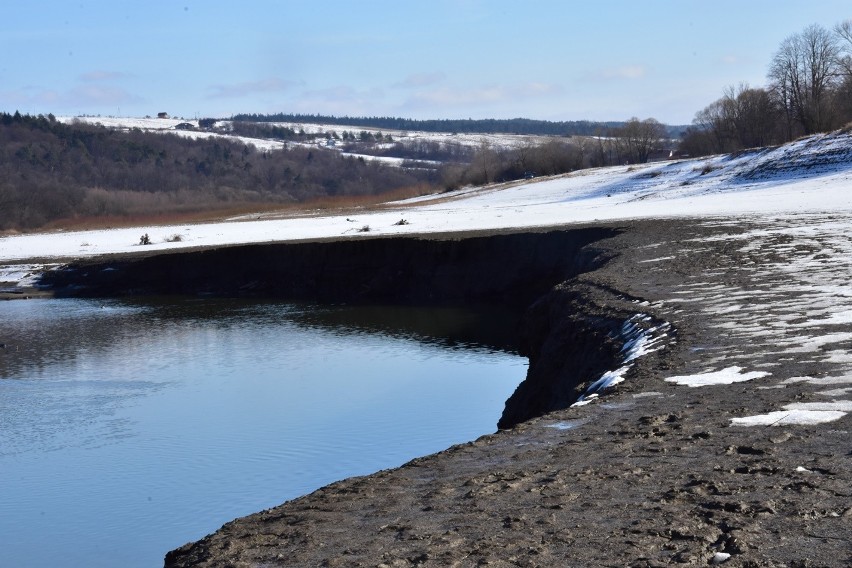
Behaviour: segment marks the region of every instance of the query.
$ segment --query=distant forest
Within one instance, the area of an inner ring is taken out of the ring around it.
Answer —
[[[122,131],[83,123],[63,124],[52,117],[16,114],[0,113],[0,230],[37,228],[59,219],[113,218],[177,214],[216,210],[243,205],[282,204],[320,199],[373,195],[404,189],[414,192],[435,181],[436,171],[396,168],[374,161],[344,156],[333,150],[295,145],[287,149],[268,152],[220,137],[194,139],[168,134],[144,132],[140,130]]]
[[[563,136],[596,136],[605,134],[611,130],[624,127],[627,122],[561,121],[549,121],[520,118],[508,119],[448,119],[420,120],[392,117],[358,117],[278,113],[276,114],[237,114],[231,118],[235,121],[263,122],[312,123],[391,130],[474,134],[507,134]],[[670,138],[678,138],[687,126],[665,126]]]

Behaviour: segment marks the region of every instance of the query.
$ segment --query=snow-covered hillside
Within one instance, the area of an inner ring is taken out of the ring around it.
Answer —
[[[251,144],[260,150],[268,151],[285,148],[287,143],[268,139],[241,137],[227,133],[228,122],[217,123],[221,128],[215,131],[193,130],[178,128],[179,125],[190,124],[194,129],[199,127],[198,120],[187,120],[171,118],[125,118],[103,117],[57,117],[57,121],[69,124],[77,122],[102,126],[113,129],[125,130],[136,129],[148,132],[163,133],[168,133],[188,138],[225,138],[245,144]]]
[[[551,226],[618,219],[721,216],[745,217],[819,213],[849,217],[852,226],[852,132],[812,136],[782,147],[700,159],[584,170],[561,176],[463,190],[433,195],[353,212],[334,214],[305,211],[301,214],[244,216],[216,223],[33,234],[0,237],[0,263],[17,263],[30,259],[65,259],[103,254],[140,251],[140,235],[148,233],[153,244],[144,247],[147,251],[233,244],[374,235],[413,234]]]
[[[391,135],[396,142],[426,141],[441,143],[451,143],[476,148],[485,144],[494,148],[511,148],[531,143],[537,144],[549,139],[545,136],[498,134],[459,134],[435,132],[393,130],[312,123],[275,122],[263,124],[270,126],[283,127],[313,135],[322,135],[333,132],[340,134],[344,131],[356,133],[363,131],[373,134]],[[176,128],[180,125],[190,124],[193,128],[199,128],[199,121],[195,119],[161,118],[89,117],[68,117],[56,117],[59,122],[67,123],[80,122],[90,124],[99,124],[108,128],[121,129],[137,129],[150,132],[169,133],[194,138],[223,137],[246,144],[252,144],[262,150],[272,150],[286,147],[289,143],[261,138],[250,138],[229,134],[232,122],[227,120],[217,121],[213,130],[192,130]],[[397,165],[403,161],[396,158],[386,158],[364,155],[364,158],[378,160]],[[324,136],[306,145],[319,145],[328,148]],[[340,149],[332,145],[331,149]],[[306,144],[291,142],[289,144]]]

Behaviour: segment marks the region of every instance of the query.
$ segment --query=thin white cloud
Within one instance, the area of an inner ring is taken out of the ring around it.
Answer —
[[[515,95],[530,97],[547,96],[560,94],[565,90],[559,85],[550,83],[534,82],[533,82],[517,86],[511,89]]]
[[[97,70],[84,73],[78,77],[80,80],[86,82],[94,82],[118,80],[129,77],[126,73],[111,71]]]
[[[206,97],[210,99],[225,98],[238,98],[263,93],[285,92],[295,86],[295,82],[273,78],[263,80],[230,84],[223,84],[213,85],[208,88],[213,92]]]
[[[644,78],[648,75],[648,68],[642,65],[628,65],[615,68],[604,69],[593,73],[593,76],[598,79],[608,80],[619,79],[623,79],[632,80]]]
[[[423,106],[460,106],[470,104],[492,103],[500,101],[505,98],[505,92],[501,87],[495,86],[472,89],[455,89],[447,87],[437,89],[422,91],[413,94],[410,100],[414,103]]]
[[[94,109],[99,111],[105,108],[112,108],[116,106],[142,102],[142,98],[119,87],[109,86],[87,83],[72,88],[66,91],[33,87],[31,88],[0,92],[0,103],[4,102],[16,106],[24,107],[37,106],[55,110],[60,109]]]
[[[384,90],[377,88],[365,90],[360,90],[348,85],[338,85],[327,88],[311,90],[301,93],[292,103],[297,111],[352,115],[381,113],[385,96]]]
[[[74,88],[59,97],[65,104],[73,106],[92,107],[110,107],[115,105],[132,103],[141,101],[140,97],[132,94],[120,87],[116,87],[92,84],[86,84]]]
[[[441,72],[435,72],[433,73],[425,73],[413,74],[408,76],[400,82],[394,84],[393,87],[400,88],[421,88],[439,83],[445,79],[445,74]]]
[[[365,90],[360,90],[348,85],[339,85],[328,88],[305,91],[302,95],[302,98],[310,99],[328,102],[355,102],[384,99],[385,93],[383,89],[379,88],[373,88]]]
[[[456,107],[470,105],[483,105],[510,102],[518,102],[534,98],[553,96],[563,92],[563,88],[555,84],[534,82],[511,85],[495,85],[466,89],[462,89],[446,87],[416,92],[410,97],[406,106],[420,107],[431,106],[438,110],[442,107]]]
[[[48,87],[41,85],[27,85],[16,89],[0,92],[0,103],[26,109],[37,108],[52,112],[67,112],[90,111],[100,112],[120,106],[143,102],[144,99],[121,86],[120,81],[131,76],[121,72],[102,70],[93,70],[79,74],[74,84],[62,88]]]
[[[356,89],[350,86],[342,85],[338,85],[332,87],[310,90],[303,93],[303,97],[314,99],[318,99],[326,101],[339,101],[354,100],[359,98]]]

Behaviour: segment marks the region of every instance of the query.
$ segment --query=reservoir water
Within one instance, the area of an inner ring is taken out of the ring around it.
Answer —
[[[527,361],[506,349],[504,314],[452,309],[322,307],[209,299],[177,300],[154,301],[37,300],[0,302],[0,423],[0,566],[32,567],[63,566],[112,567],[161,566],[165,552],[210,533],[229,520],[279,504],[341,478],[371,473],[494,431],[505,401],[525,375]]]

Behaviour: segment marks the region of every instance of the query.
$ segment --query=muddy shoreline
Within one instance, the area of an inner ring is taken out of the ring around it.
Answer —
[[[520,335],[522,350],[531,359],[530,374],[508,405],[500,426],[510,428],[388,471],[341,481],[274,508],[230,522],[215,533],[167,554],[166,566],[700,566],[718,563],[733,566],[847,566],[852,564],[852,451],[849,413],[831,422],[810,425],[779,423],[761,427],[738,427],[731,419],[777,411],[794,405],[851,399],[844,387],[852,365],[837,353],[852,350],[852,340],[842,337],[829,346],[814,340],[816,324],[806,328],[813,347],[784,327],[769,341],[759,328],[760,320],[789,322],[790,329],[809,314],[790,312],[790,307],[811,302],[809,287],[784,287],[798,276],[787,270],[803,257],[819,259],[820,242],[790,240],[791,221],[753,220],[743,221],[707,220],[647,221],[602,225],[571,253],[571,262],[562,262],[547,290],[535,289]],[[651,324],[665,322],[671,326],[663,348],[636,357],[622,373],[624,380],[589,405],[566,408],[601,374],[622,367],[624,340],[618,331],[628,319],[642,313]],[[735,366],[765,375],[749,382],[690,389],[665,379]],[[850,272],[812,263],[825,285],[844,286]],[[417,287],[435,274],[417,274],[402,301],[421,301],[431,286]],[[827,318],[816,320],[820,330],[839,338],[850,326]],[[496,302],[508,282],[523,288],[526,268],[491,290]],[[481,277],[501,273],[507,259],[493,252],[500,261],[475,271]],[[434,257],[470,263],[452,247]],[[805,232],[823,221],[815,217],[798,220]],[[375,278],[375,269],[367,280],[378,294],[386,278]],[[742,237],[751,231],[762,237],[758,248]],[[530,243],[518,241],[515,250],[519,260]],[[446,273],[446,283],[458,282],[459,273]],[[821,381],[840,387],[830,395]],[[576,258],[594,259],[578,268]]]

